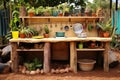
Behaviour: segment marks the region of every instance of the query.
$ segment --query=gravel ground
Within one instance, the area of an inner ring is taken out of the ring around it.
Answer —
[[[0,80],[108,80],[106,79],[111,80],[120,80],[120,65],[116,66],[118,67],[112,68],[111,68],[109,72],[104,72],[103,69],[100,69],[96,68],[95,70],[88,72],[78,71],[78,73],[75,73],[77,74],[71,72],[62,74],[50,74],[52,73],[44,74],[30,75],[26,75],[18,73],[12,73],[4,74],[0,74]]]

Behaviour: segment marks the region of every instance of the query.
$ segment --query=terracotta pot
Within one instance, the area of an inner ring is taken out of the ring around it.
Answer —
[[[29,12],[29,14],[27,14],[31,17],[34,16],[34,12]]]
[[[103,35],[105,37],[110,37],[110,33],[108,32],[104,32]]]
[[[21,33],[19,34],[20,38],[25,38],[26,37],[24,33]]]
[[[96,13],[92,13],[92,16],[96,17]]]
[[[85,16],[89,16],[89,12],[85,12]]]
[[[31,34],[27,34],[26,37],[28,38],[32,38],[33,35]]]
[[[90,46],[91,48],[95,48],[96,45],[95,42],[92,42]]]
[[[104,32],[100,30],[99,32],[98,30],[98,35],[99,37],[103,37],[103,34]]]
[[[44,34],[44,38],[49,38],[49,34]]]

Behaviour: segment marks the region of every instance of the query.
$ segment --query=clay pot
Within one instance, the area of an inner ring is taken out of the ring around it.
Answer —
[[[110,33],[108,32],[104,32],[103,35],[105,37],[109,37],[110,35]]]
[[[30,12],[27,14],[31,17],[34,16],[34,12]]]
[[[25,38],[26,37],[24,33],[20,33],[19,36],[21,38]]]
[[[92,16],[96,17],[96,13],[92,13]]]
[[[90,46],[91,48],[95,48],[96,45],[95,42],[92,42]]]
[[[44,38],[49,38],[49,34],[44,34]]]

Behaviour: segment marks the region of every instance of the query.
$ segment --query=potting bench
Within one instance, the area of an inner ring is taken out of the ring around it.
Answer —
[[[12,70],[16,72],[18,71],[18,53],[16,52],[21,51],[43,51],[40,49],[18,49],[18,43],[22,42],[29,43],[34,43],[45,42],[44,48],[43,52],[44,50],[44,70],[46,73],[50,71],[50,54],[51,56],[50,51],[50,45],[51,43],[62,42],[69,42],[70,44],[70,66],[74,72],[77,72],[77,51],[104,51],[104,71],[107,71],[105,72],[109,71],[108,57],[109,53],[108,54],[109,47],[109,43],[111,40],[111,38],[107,38],[93,37],[81,38],[73,37],[69,37],[67,38],[61,39],[51,38],[35,39],[12,39],[10,40],[12,47],[11,59],[12,61]],[[101,49],[76,49],[76,42],[78,41],[82,42],[85,41],[83,42],[92,41],[100,41],[104,43],[105,45],[105,47]]]
[[[104,55],[104,71],[108,72],[109,70],[109,65],[108,60],[109,52],[108,54],[109,48],[109,44],[112,39],[113,38],[110,38],[98,37],[97,33],[97,29],[96,31],[95,27],[93,31],[89,33],[90,32],[86,30],[88,34],[88,37],[84,38],[80,38],[76,37],[75,33],[73,31],[72,25],[75,23],[81,22],[86,24],[90,22],[92,22],[94,26],[97,20],[98,22],[101,19],[103,19],[103,17],[85,17],[87,16],[81,17],[40,17],[32,16],[34,17],[25,16],[24,17],[20,17],[25,25],[31,25],[35,27],[36,28],[40,28],[47,24],[51,29],[53,31],[50,34],[50,38],[35,39],[31,38],[25,38],[21,39],[21,38],[16,39],[12,39],[10,40],[12,47],[11,57],[12,63],[12,70],[15,72],[19,71],[18,70],[18,62],[19,64],[18,53],[20,51],[43,51],[44,53],[44,60],[43,64],[44,72],[46,73],[50,71],[50,60],[51,52],[50,54],[51,47],[51,43],[55,43],[64,42],[70,43],[70,47],[69,45],[70,51],[70,66],[75,73],[77,72],[77,51],[103,51]],[[104,47],[102,48],[89,49],[89,48],[78,49],[76,48],[77,42],[87,42],[90,41],[98,41],[103,43]],[[20,42],[31,43],[38,43],[43,42],[44,44],[44,49],[18,49],[18,43],[22,43]],[[64,31],[67,37],[63,38],[55,38],[55,31]],[[64,28],[65,25],[69,25],[69,31],[65,31]],[[43,33],[42,31],[41,35]]]

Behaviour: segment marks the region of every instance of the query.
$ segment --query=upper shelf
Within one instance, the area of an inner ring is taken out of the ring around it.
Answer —
[[[91,21],[96,20],[94,21],[101,19],[105,18],[104,17],[100,17],[88,16],[55,16],[57,17],[51,16],[32,16],[34,17],[26,16],[20,16],[20,18],[25,19],[47,19],[49,23],[50,22],[56,21],[57,22],[62,21],[66,21],[67,23],[67,21],[71,22],[82,21],[87,21],[85,20]]]

